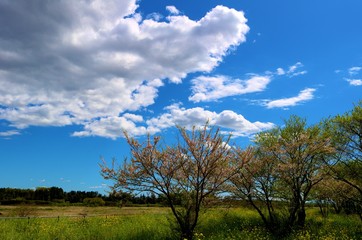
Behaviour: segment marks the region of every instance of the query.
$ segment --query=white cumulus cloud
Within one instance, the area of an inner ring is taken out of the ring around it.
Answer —
[[[113,116],[111,117],[104,117],[84,124],[84,130],[82,131],[74,132],[73,135],[74,136],[80,137],[97,136],[105,137],[113,139],[123,136],[123,131],[127,131],[131,135],[137,136],[146,134],[148,133],[146,128],[142,126],[137,126],[134,121],[130,120],[129,116],[123,117],[119,117]]]
[[[125,113],[142,109],[153,104],[158,94],[158,88],[167,82],[180,83],[190,72],[211,72],[231,49],[245,41],[245,35],[249,30],[243,12],[223,6],[217,6],[208,12],[200,20],[192,20],[183,15],[178,16],[176,8],[168,6],[168,10],[173,14],[165,21],[150,19],[143,19],[138,10],[138,0],[110,0],[50,1],[45,5],[43,1],[20,1],[0,1],[0,20],[2,24],[0,32],[0,119],[7,121],[9,125],[19,129],[31,126],[62,126],[75,124],[84,126],[84,130],[73,134],[77,136],[87,136],[91,135],[114,137],[110,132],[110,128],[101,129],[108,121],[120,128],[133,127],[134,121],[139,122],[139,118],[129,115],[121,116]],[[144,131],[141,126],[137,133]]]
[[[194,126],[203,126],[207,122],[212,125],[228,130],[228,132],[232,132],[234,136],[250,136],[258,132],[272,128],[276,125],[270,122],[250,122],[242,115],[230,110],[225,110],[219,113],[212,111],[206,110],[200,107],[190,108],[188,109],[180,106],[180,104],[173,104],[165,108],[166,112],[159,115],[159,116],[144,120],[141,116],[127,113],[119,117],[108,117],[99,119],[86,124],[83,131],[75,132],[73,136],[83,137],[92,136],[101,136],[115,139],[123,136],[123,131],[127,131],[128,134],[132,136],[139,136],[147,134],[155,134],[176,126],[182,126],[190,129]],[[135,122],[139,123],[138,126]]]
[[[153,118],[147,121],[148,127],[149,130],[153,130],[154,132],[158,132],[164,129],[178,125],[189,128],[193,126],[201,126],[208,122],[209,124],[217,126],[221,128],[227,129],[232,132],[234,136],[249,136],[258,132],[270,129],[276,126],[270,122],[251,122],[242,115],[230,110],[225,110],[219,113],[212,111],[206,110],[200,107],[190,108],[189,109],[181,107],[178,103],[167,107],[168,112],[163,114],[159,117]]]

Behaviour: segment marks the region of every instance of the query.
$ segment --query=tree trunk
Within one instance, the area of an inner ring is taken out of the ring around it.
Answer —
[[[297,216],[296,217],[299,207],[300,206],[296,203],[294,203],[291,207],[289,214],[288,225],[291,227],[293,227],[295,223]]]
[[[181,238],[179,239],[183,240],[187,239],[188,240],[192,240],[193,238],[193,231],[184,230],[186,231],[182,232]]]
[[[250,196],[248,196],[248,201],[254,208],[254,210],[255,208],[262,219],[266,227],[270,227],[268,226],[270,225],[267,219],[260,209],[256,206],[254,202]]]
[[[298,210],[297,214],[298,214],[297,218],[298,216],[297,221],[297,225],[300,227],[304,227],[305,223],[306,215],[304,206],[303,206]]]
[[[181,238],[179,239],[183,240],[185,239],[189,240],[192,240],[193,238],[194,229],[192,227],[189,223],[190,222],[185,222],[183,226],[181,226]]]

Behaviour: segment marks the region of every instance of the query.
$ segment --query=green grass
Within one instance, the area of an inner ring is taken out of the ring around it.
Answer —
[[[165,239],[172,234],[168,227],[167,219],[161,215],[154,215],[150,216],[144,215],[135,215],[131,216],[95,217],[59,218],[59,220],[55,218],[36,218],[30,219],[0,220],[0,239],[6,240],[15,239],[13,240],[48,239],[54,239],[63,240],[73,239],[77,240],[108,239]]]
[[[265,239],[278,240],[282,239],[291,240],[297,239],[304,240],[312,240],[316,239],[325,240],[357,240],[362,239],[362,223],[357,215],[344,215],[330,214],[327,218],[323,218],[316,209],[310,209],[307,213],[307,221],[304,229],[294,230],[290,235],[282,237],[280,236],[274,236],[265,229],[260,218],[256,212],[250,209],[242,208],[237,208],[228,211],[220,209],[216,209],[205,214],[197,231],[204,234],[205,239],[256,239],[260,240]]]
[[[175,235],[170,228],[170,224],[168,219],[172,218],[167,208],[136,208],[132,209],[118,209],[119,212],[124,214],[113,216],[89,216],[50,218],[0,219],[0,239],[5,240],[30,240],[34,239],[45,240],[49,239],[66,240],[91,240],[122,239],[126,240],[137,239],[175,239]],[[321,217],[319,213],[313,209],[309,210],[307,216],[307,223],[305,229],[292,232],[289,236],[283,238],[271,235],[264,227],[259,217],[255,211],[245,208],[235,208],[231,209],[215,208],[202,215],[201,219],[196,231],[195,239],[251,239],[255,240],[262,239],[284,239],[288,240],[297,239],[305,240],[312,239],[330,240],[335,239],[347,240],[356,239],[354,240],[362,239],[362,226],[361,222],[357,216],[337,215],[331,214],[326,218]],[[90,209],[88,213],[101,212],[101,208]],[[48,211],[57,212],[56,208]],[[84,209],[78,209],[80,212]]]

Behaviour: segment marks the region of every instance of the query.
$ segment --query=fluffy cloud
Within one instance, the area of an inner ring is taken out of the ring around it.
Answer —
[[[257,121],[255,122],[251,122],[246,119],[241,115],[229,110],[225,110],[218,114],[216,118],[214,121],[216,125],[231,129],[234,135],[237,136],[249,136],[253,134],[273,128],[275,126],[273,123],[267,122],[265,123]]]
[[[355,67],[351,67],[345,71],[347,72],[346,76],[347,75],[344,79],[346,81],[352,86],[362,86],[362,79],[360,78],[362,70],[362,67],[358,66],[353,66]],[[341,70],[340,70],[336,70],[335,73],[346,72]]]
[[[189,98],[190,101],[195,102],[204,102],[215,101],[222,98],[226,97],[239,95],[251,93],[260,92],[265,90],[272,79],[278,76],[287,76],[290,78],[305,74],[308,72],[304,70],[302,71],[299,69],[302,68],[304,64],[298,62],[293,65],[288,67],[288,70],[284,70],[283,68],[279,68],[274,72],[267,71],[266,73],[262,74],[248,74],[248,78],[244,80],[238,79],[233,79],[227,76],[220,75],[218,76],[200,76],[195,78],[191,81],[192,85],[191,90],[192,90],[192,94]]]
[[[356,77],[356,75],[359,75],[362,69],[362,67],[356,66],[354,67],[352,67],[348,69],[348,72],[351,77]],[[350,85],[355,86],[362,86],[362,79],[360,79],[352,78],[354,79],[346,78],[346,81],[349,82]]]
[[[137,126],[134,121],[130,120],[129,116],[125,116],[121,117],[112,116],[110,117],[105,117],[92,121],[88,123],[84,123],[84,131],[73,132],[73,136],[81,137],[94,136],[100,136],[115,139],[123,135],[122,131],[127,131],[130,135],[137,136],[147,134],[148,132],[146,128],[142,126]],[[149,132],[152,134],[155,132]]]
[[[271,76],[259,76],[255,75],[246,80],[235,79],[231,79],[226,76],[217,76],[213,77],[201,76],[192,80],[192,96],[189,97],[189,100],[194,102],[209,101],[214,101],[224,97],[232,96],[255,92],[259,92],[264,90],[271,80]]]
[[[355,86],[362,86],[362,79],[346,79],[347,83],[348,81],[350,85]]]
[[[297,95],[298,96],[288,98],[284,98],[275,100],[264,100],[264,101],[263,105],[267,107],[268,108],[287,108],[293,106],[295,106],[303,102],[310,100],[312,100],[314,97],[313,93],[317,90],[313,88],[307,88],[303,90]]]
[[[251,122],[246,119],[241,115],[229,110],[225,110],[219,113],[203,109],[199,107],[187,109],[179,106],[177,103],[166,108],[168,112],[156,118],[153,118],[147,121],[148,129],[157,132],[175,125],[186,126],[184,127],[190,128],[193,126],[201,126],[208,122],[213,125],[226,129],[230,130],[234,136],[249,136],[258,132],[266,130],[276,126],[272,123],[268,122],[265,123],[261,122]]]
[[[158,92],[158,88],[164,84],[164,78],[177,84],[191,72],[209,72],[219,64],[230,49],[245,41],[245,35],[249,30],[243,13],[223,6],[218,6],[210,10],[204,17],[197,21],[192,20],[185,16],[177,16],[178,9],[171,7],[167,7],[172,14],[164,23],[153,19],[143,19],[137,12],[137,0],[114,0],[105,2],[100,0],[66,1],[51,1],[46,4],[39,0],[0,1],[0,22],[4,23],[0,30],[0,114],[0,118],[9,122],[12,127],[25,128],[32,125],[43,126],[61,126],[75,124],[83,125],[85,130],[73,134],[79,136],[94,135],[112,137],[111,128],[99,129],[106,123],[113,123],[120,128],[133,128],[134,120],[141,120],[121,115],[128,111],[135,111],[153,104]]]
[[[270,129],[275,126],[273,123],[267,122],[250,122],[241,115],[229,110],[225,110],[219,113],[213,112],[200,107],[198,107],[187,109],[180,106],[180,104],[174,104],[165,108],[166,112],[157,116],[144,121],[142,116],[127,113],[119,117],[108,117],[95,120],[86,124],[83,131],[75,132],[73,136],[83,137],[90,136],[101,136],[115,139],[123,135],[122,131],[124,130],[132,136],[139,136],[149,134],[154,134],[159,133],[166,129],[174,127],[177,125],[190,129],[194,126],[202,126],[207,122],[213,125],[232,132],[234,136],[250,136],[258,132]],[[136,121],[139,125],[135,124]]]

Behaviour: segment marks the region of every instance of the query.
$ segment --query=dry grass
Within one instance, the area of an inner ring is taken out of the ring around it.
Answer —
[[[108,216],[115,215],[132,215],[155,214],[166,214],[169,212],[168,208],[156,207],[121,207],[123,208],[115,207],[95,207],[73,206],[60,207],[56,206],[0,206],[0,217],[14,217],[18,216],[19,209],[24,207],[31,208],[31,212],[28,216],[44,217],[83,216],[93,216],[104,215]]]

